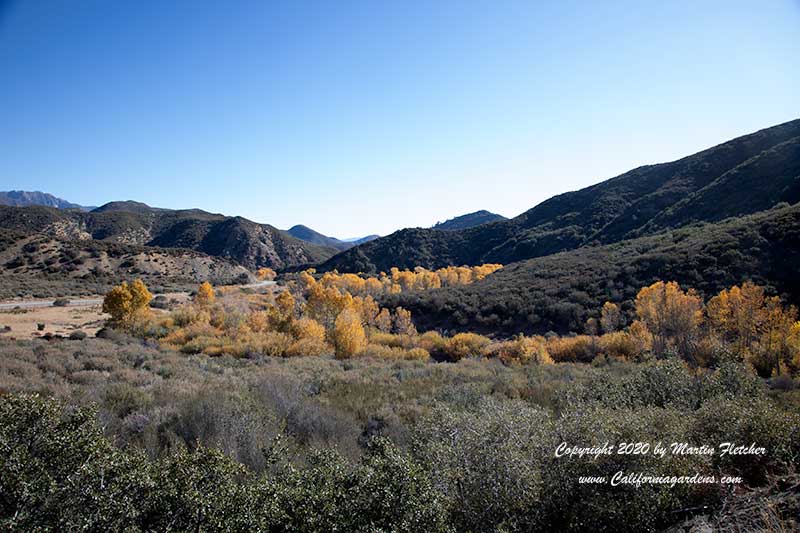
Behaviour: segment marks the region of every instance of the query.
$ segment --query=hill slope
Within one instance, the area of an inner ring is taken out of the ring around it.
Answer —
[[[592,243],[611,243],[698,221],[712,221],[762,210],[782,201],[792,203],[798,200],[797,170],[800,157],[797,147],[800,136],[800,119],[735,139],[671,163],[644,166],[585,189],[556,196],[512,219],[455,231],[439,231],[432,229],[405,229],[339,254],[321,266],[323,270],[376,272],[395,266],[411,268],[417,265],[432,268],[456,264],[476,264],[484,262],[507,263],[574,249]]]
[[[507,220],[506,217],[484,210],[474,212],[449,219],[447,221],[438,223],[432,227],[432,229],[453,231],[451,230],[456,230],[465,229],[496,221]]]
[[[39,297],[86,294],[103,294],[120,281],[141,278],[153,289],[159,292],[196,287],[199,282],[209,281],[215,284],[230,284],[250,281],[253,277],[245,268],[232,261],[184,249],[165,249],[93,240],[63,240],[43,234],[27,234],[5,230],[0,238],[0,276],[4,282],[0,286],[0,298],[21,297]]]
[[[45,207],[0,207],[0,228],[28,233],[41,233],[62,239],[75,240],[95,239],[134,245],[167,248],[185,248],[233,260],[250,269],[266,266],[277,269],[301,264],[321,262],[335,254],[336,250],[301,241],[269,225],[256,223],[240,217],[228,217],[199,210],[172,210],[151,208],[144,204],[129,202],[115,202],[98,208],[91,212],[64,211]]]
[[[795,304],[800,303],[800,281],[796,275],[800,254],[800,205],[776,208],[758,213],[715,223],[698,224],[658,234],[607,245],[589,246],[570,251],[514,263],[471,285],[384,297],[383,305],[393,306],[400,305],[411,310],[419,327],[439,327],[507,334],[582,331],[587,317],[594,316],[605,301],[626,302],[627,309],[639,288],[659,280],[675,280],[685,286],[693,287],[708,296],[734,284],[749,280],[761,284]]]

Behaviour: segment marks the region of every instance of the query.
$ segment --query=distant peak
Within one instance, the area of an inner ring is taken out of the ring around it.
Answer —
[[[95,209],[93,212],[106,212],[121,211],[139,213],[146,213],[151,212],[155,209],[145,203],[129,200],[125,201],[115,201],[109,202]]]
[[[483,210],[478,211],[455,217],[444,222],[437,223],[433,228],[439,230],[454,230],[465,229],[495,221],[506,220],[503,216]]]

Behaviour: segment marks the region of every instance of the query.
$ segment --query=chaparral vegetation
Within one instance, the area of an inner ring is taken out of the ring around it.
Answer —
[[[139,280],[113,288],[103,304],[111,318],[95,340],[1,340],[0,463],[1,524],[8,530],[390,531],[614,531],[626,523],[638,530],[658,530],[680,525],[740,530],[797,527],[797,464],[800,447],[800,392],[793,377],[800,369],[800,327],[796,311],[751,282],[731,287],[707,300],[671,281],[642,287],[632,304],[636,315],[629,321],[617,302],[606,302],[580,335],[488,337],[472,332],[417,331],[409,311],[378,305],[381,294],[427,290],[433,286],[472,283],[500,265],[469,268],[397,270],[374,277],[308,271],[286,275],[273,291],[201,285],[189,303],[154,309],[148,288]],[[724,442],[765,447],[765,455],[608,455],[559,459],[554,452],[560,443],[586,447],[637,441],[716,446]],[[618,472],[662,476],[740,476],[740,484],[598,485],[580,483],[581,477],[610,478]]]

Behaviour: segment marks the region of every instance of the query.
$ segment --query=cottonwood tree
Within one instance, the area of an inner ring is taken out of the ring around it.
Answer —
[[[336,357],[341,359],[355,356],[366,348],[367,344],[366,335],[357,312],[351,308],[345,308],[338,316],[335,321],[333,336]]]
[[[673,349],[683,358],[695,364],[696,362],[692,353],[702,319],[703,302],[693,289],[684,292],[677,283],[660,281],[640,290],[635,301],[636,313],[653,335],[653,349],[657,356],[664,355],[669,349]]]
[[[793,307],[784,307],[778,297],[766,297],[764,288],[746,281],[741,287],[735,286],[721,292],[709,301],[706,310],[710,332],[726,344],[734,355],[751,363],[760,374],[767,376],[773,374],[780,375],[782,364],[790,361],[794,354],[791,341],[792,329],[797,317],[797,310]]]
[[[145,319],[149,312],[149,304],[153,297],[142,280],[137,279],[129,284],[125,282],[112,288],[105,296],[102,307],[103,312],[111,315],[110,322],[112,326],[128,329],[141,319]]]
[[[213,286],[207,281],[200,285],[194,298],[194,303],[201,307],[206,307],[210,306],[214,303],[216,298]]]

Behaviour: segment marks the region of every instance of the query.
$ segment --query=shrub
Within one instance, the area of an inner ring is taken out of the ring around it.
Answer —
[[[154,298],[149,304],[151,308],[163,309],[167,309],[169,306],[169,302],[165,295],[159,295]]]
[[[482,355],[483,350],[487,347],[491,340],[486,337],[472,333],[460,333],[448,339],[444,347],[444,352],[450,361],[456,362],[466,357]]]
[[[296,340],[304,340],[313,341],[324,346],[325,340],[325,328],[320,324],[314,320],[309,318],[302,318],[291,322],[290,331]]]
[[[326,342],[313,338],[302,338],[290,344],[284,355],[288,357],[307,356],[322,356],[331,352],[331,348]]]
[[[597,354],[599,346],[595,338],[587,335],[579,335],[572,337],[553,337],[547,340],[547,351],[555,362],[577,362],[590,363]]]
[[[426,360],[431,356],[428,352],[421,348],[415,348],[407,349],[400,347],[396,347],[379,344],[370,343],[361,354],[362,356],[379,358],[392,359],[419,360]]]
[[[766,453],[762,455],[747,455],[715,454],[713,458],[715,469],[729,475],[742,474],[749,485],[763,483],[770,474],[783,475],[792,471],[800,454],[800,417],[798,413],[781,411],[766,399],[727,399],[719,397],[706,403],[698,412],[692,430],[694,439],[698,442],[712,443],[716,445],[726,442],[747,447],[751,444],[765,448]]]
[[[487,357],[496,357],[505,364],[525,364],[529,363],[542,364],[552,364],[553,361],[546,349],[546,342],[543,337],[527,337],[520,335],[511,340],[492,344],[487,350]]]

